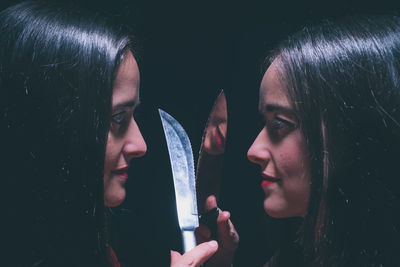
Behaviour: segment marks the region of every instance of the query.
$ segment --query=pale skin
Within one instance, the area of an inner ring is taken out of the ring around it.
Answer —
[[[112,99],[112,115],[106,148],[104,171],[104,200],[105,206],[111,207],[115,207],[119,205],[124,201],[126,194],[125,187],[125,183],[128,178],[127,172],[131,161],[134,158],[142,157],[147,152],[147,147],[142,135],[133,115],[135,109],[139,103],[139,93],[140,75],[137,63],[131,52],[128,51],[118,70],[114,84]],[[215,241],[210,241],[199,245],[183,255],[173,251],[171,253],[171,267],[198,267],[209,259],[218,249],[218,243]]]
[[[112,99],[112,115],[106,148],[104,172],[104,196],[105,206],[115,207],[121,204],[125,198],[125,183],[127,179],[127,173],[131,160],[134,158],[142,157],[147,152],[147,147],[139,128],[134,118],[133,113],[139,102],[139,90],[140,76],[137,64],[131,52],[128,52],[125,57],[118,70],[114,84]]]
[[[279,71],[280,70],[279,61],[276,59],[267,70],[263,78],[260,89],[259,109],[265,120],[265,125],[248,151],[248,160],[259,165],[262,178],[263,178],[262,187],[265,193],[264,208],[267,213],[272,217],[279,218],[283,218],[299,216],[304,217],[307,211],[310,189],[311,164],[307,145],[299,127],[296,114],[293,109],[292,104],[287,96]]]
[[[239,236],[235,228],[230,219],[230,213],[227,211],[220,211],[217,220],[217,237],[219,248],[215,255],[207,262],[205,266],[210,267],[230,267],[232,263],[234,255],[239,243]],[[196,234],[198,243],[204,242],[210,239],[211,233],[209,229],[204,225],[200,225],[196,230]],[[217,207],[216,197],[212,195],[206,198],[205,211],[208,211],[216,207]]]
[[[171,251],[171,267],[187,267],[185,266],[197,267],[203,264],[215,254],[218,249],[218,243],[213,240],[208,242],[202,243],[183,255],[175,251]]]

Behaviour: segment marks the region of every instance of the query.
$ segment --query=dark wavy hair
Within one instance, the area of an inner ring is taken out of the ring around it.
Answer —
[[[4,202],[2,243],[6,246],[1,260],[1,266],[107,266],[107,241],[103,188],[105,149],[111,113],[111,101],[114,77],[126,51],[132,50],[132,39],[125,29],[101,14],[61,2],[41,1],[28,1],[8,8],[0,13],[0,122],[2,142],[0,164]]]
[[[270,262],[270,266],[302,266],[400,266],[397,254],[400,232],[400,178],[399,174],[400,126],[400,18],[393,16],[347,18],[336,22],[326,21],[316,26],[306,27],[280,44],[271,56],[270,61],[276,60],[289,97],[298,115],[300,126],[310,151],[312,164],[311,192],[307,215],[305,217],[295,245],[289,245],[281,250]]]

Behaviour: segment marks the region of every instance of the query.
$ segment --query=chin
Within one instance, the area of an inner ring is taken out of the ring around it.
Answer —
[[[281,209],[277,203],[270,203],[273,202],[268,199],[265,199],[264,202],[264,209],[265,211],[270,217],[275,218],[285,218],[292,217],[294,216],[290,216],[287,211],[285,211],[282,207]]]
[[[279,219],[280,218],[305,217],[306,213],[307,212],[302,210],[296,209],[289,209],[288,206],[283,205],[279,205],[279,203],[275,203],[271,201],[268,201],[268,199],[265,199],[264,204],[264,209],[265,211],[270,217]]]
[[[122,204],[122,203],[125,199],[126,193],[125,189],[123,189],[111,194],[105,194],[105,199],[104,203],[106,207],[116,207]]]
[[[266,207],[264,207],[265,212],[269,215],[268,216],[272,217],[273,218],[284,218],[281,216],[279,216],[279,212],[277,212],[273,210],[269,209]]]

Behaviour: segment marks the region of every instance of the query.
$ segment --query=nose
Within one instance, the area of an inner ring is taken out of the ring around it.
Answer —
[[[268,148],[268,141],[267,132],[265,128],[259,133],[259,134],[251,146],[248,151],[247,156],[249,160],[250,161],[261,166],[263,170],[268,164],[271,159],[271,153],[269,149]]]
[[[129,128],[127,132],[126,140],[123,149],[123,153],[125,157],[128,162],[132,159],[144,156],[147,150],[147,146],[145,141],[135,120],[132,117],[131,122]]]

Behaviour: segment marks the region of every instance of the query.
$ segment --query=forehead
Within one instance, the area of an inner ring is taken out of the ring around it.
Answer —
[[[128,51],[125,56],[118,70],[114,83],[113,94],[113,98],[112,100],[113,104],[119,103],[119,102],[127,100],[133,100],[138,97],[138,91],[140,80],[140,75],[139,71],[138,66],[135,59],[130,51]]]
[[[282,77],[277,63],[275,59],[265,73],[261,83],[260,90],[260,99],[259,106],[272,105],[276,105],[289,108],[292,106],[287,95],[287,92],[282,81]]]

